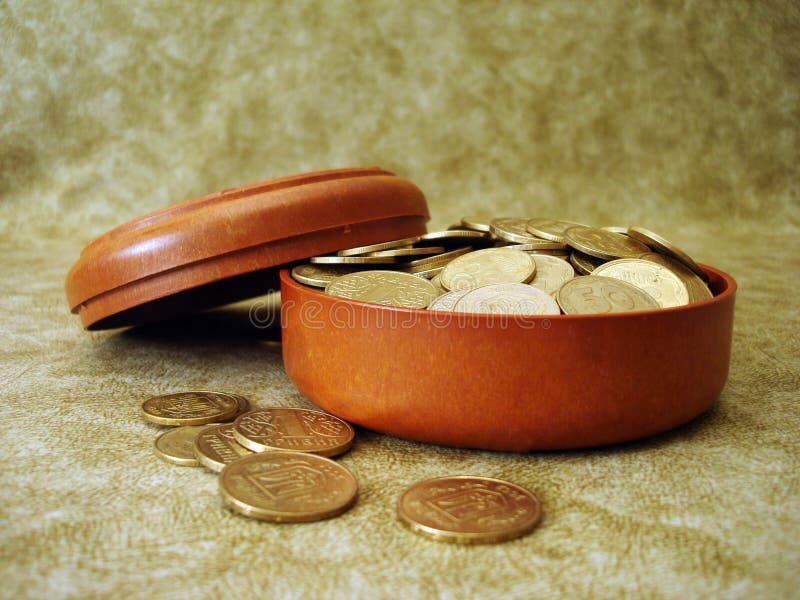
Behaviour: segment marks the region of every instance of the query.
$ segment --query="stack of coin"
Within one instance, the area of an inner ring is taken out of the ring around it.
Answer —
[[[346,452],[354,442],[354,430],[349,424],[331,415],[317,411],[297,408],[275,407],[249,410],[249,402],[241,396],[217,392],[195,391],[155,396],[142,404],[142,416],[150,422],[173,427],[157,437],[155,443],[156,454],[168,462],[182,466],[203,466],[220,474],[219,489],[223,501],[234,510],[248,517],[278,522],[315,521],[343,513],[355,503],[358,490],[357,479],[347,468],[327,458]]]
[[[527,315],[596,314],[667,308],[704,301],[712,297],[705,272],[685,253],[660,236],[642,227],[589,227],[575,222],[536,218],[499,218],[465,217],[460,224],[443,231],[340,251],[337,255],[312,257],[309,264],[297,265],[291,273],[297,281],[310,286],[324,288],[328,295],[388,306],[456,312]]]

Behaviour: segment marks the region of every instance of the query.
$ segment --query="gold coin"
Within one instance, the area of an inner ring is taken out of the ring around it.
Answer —
[[[489,240],[489,234],[479,231],[460,229],[450,229],[450,230],[431,232],[421,235],[416,245],[421,246],[431,243],[446,245],[450,247],[454,245],[461,246],[468,244],[480,243],[483,240]]]
[[[393,265],[399,262],[397,258],[389,256],[338,256],[327,255],[323,256],[316,256],[309,259],[312,264],[337,265]]]
[[[401,272],[381,270],[354,273],[338,278],[326,286],[325,291],[328,295],[359,301],[389,306],[420,309],[426,307],[438,294],[434,286],[424,278]]]
[[[500,284],[487,285],[470,290],[455,303],[453,312],[517,315],[559,315],[561,311],[557,303],[548,293],[526,284],[520,283],[506,283]]]
[[[399,257],[403,258],[407,257],[424,256],[437,255],[445,252],[445,248],[441,246],[434,246],[430,247],[414,247],[393,249],[370,253],[369,256],[386,257]]]
[[[509,249],[524,251],[540,251],[544,250],[551,251],[566,251],[568,247],[564,243],[545,240],[537,240],[532,242],[521,244],[514,244],[503,246],[499,246]]]
[[[436,273],[430,280],[436,289],[438,294],[441,295],[448,292],[441,286],[440,278],[440,274]],[[429,306],[428,308],[430,308],[430,304]]]
[[[413,245],[419,239],[418,235],[414,237],[404,238],[396,240],[356,247],[337,252],[338,256],[344,257],[361,255],[370,253]]]
[[[461,225],[466,228],[472,230],[489,233],[490,231],[490,224],[492,217],[471,216],[461,218]]]
[[[582,277],[577,277],[565,283],[559,290],[557,294],[557,301],[565,314],[606,314],[658,309],[659,305],[654,298],[631,284],[613,278],[591,275]]]
[[[662,308],[667,308],[686,305],[689,301],[689,297],[687,287],[679,277],[671,270],[655,262],[635,258],[637,259],[620,259],[608,262],[598,267],[593,271],[592,275],[611,277],[631,284],[652,296]]]
[[[426,265],[422,265],[405,269],[402,271],[413,275],[427,279],[431,279],[440,274],[444,269],[447,263],[439,263],[441,264]]]
[[[430,310],[448,312],[453,312],[456,302],[467,293],[471,291],[471,289],[466,289],[462,290],[458,290],[444,293],[432,301],[428,308]]]
[[[490,232],[500,239],[510,242],[521,244],[535,243],[539,238],[532,235],[527,231],[526,226],[529,219],[525,218],[498,218],[492,220],[490,224]]]
[[[664,238],[649,230],[641,227],[630,227],[628,230],[628,235],[640,241],[650,248],[667,255],[677,260],[685,265],[702,279],[708,282],[708,276],[698,264],[687,254]]]
[[[538,255],[534,255],[533,259],[536,265],[535,276],[528,284],[550,294],[556,292],[565,282],[570,280],[575,276],[575,272],[572,266],[567,262],[561,259],[552,256]]]
[[[713,298],[713,294],[705,282],[682,263],[665,255],[657,253],[647,253],[639,256],[639,258],[652,261],[662,265],[674,272],[683,282],[686,285],[690,304],[707,300]]]
[[[605,226],[600,229],[623,235],[628,235],[628,228],[620,226]]]
[[[177,427],[166,431],[158,436],[155,441],[154,448],[157,455],[165,461],[181,466],[198,467],[200,465],[194,453],[194,443],[197,436],[209,425],[200,425],[196,426],[187,426]]]
[[[226,423],[221,425],[206,426],[199,432],[194,441],[194,455],[200,464],[215,472],[221,471],[224,466],[239,458],[252,454],[252,451],[240,445],[233,436],[233,423]]]
[[[223,501],[234,510],[248,517],[275,522],[308,522],[334,517],[346,511],[355,504],[358,493],[358,483],[354,475],[346,467],[329,459],[314,455],[296,452],[265,452],[241,458],[225,466],[219,476],[219,489]]]
[[[627,236],[592,227],[576,226],[566,230],[564,234],[566,243],[574,249],[586,254],[605,260],[610,260],[618,258],[633,258],[647,251],[647,246]]]
[[[472,247],[469,246],[459,248],[433,256],[410,261],[404,263],[403,266],[406,270],[427,266],[443,266],[457,257],[472,251]]]
[[[543,239],[558,242],[564,242],[564,232],[569,228],[575,226],[583,226],[580,223],[568,221],[539,218],[527,219],[526,226],[526,230],[531,234]]]
[[[144,402],[141,409],[142,415],[146,420],[157,424],[173,426],[179,426],[200,425],[217,422],[223,422],[233,419],[239,411],[239,402],[236,396],[220,392],[202,391],[190,391],[163,395],[150,398]]]
[[[575,269],[579,275],[590,275],[596,267],[604,263],[606,261],[573,250],[569,257],[569,261]]]
[[[459,289],[472,288],[490,284],[527,282],[534,276],[535,264],[533,258],[524,252],[502,248],[489,248],[468,253],[451,261],[442,272],[440,281],[443,287],[451,291]]]
[[[303,264],[294,267],[291,272],[292,278],[303,284],[316,287],[324,287],[333,280],[344,275],[363,270],[363,267],[358,265],[349,266],[343,265],[319,265]]]
[[[269,450],[296,451],[316,454],[322,456],[334,456],[344,453],[352,446],[354,439],[354,430],[348,423],[332,415],[320,411],[286,407],[274,407],[253,410],[240,416],[234,423],[233,434],[239,444],[255,452],[261,452]]]
[[[541,504],[536,495],[521,486],[494,478],[466,476],[448,476],[416,483],[407,489],[398,500],[397,511],[399,519],[415,532],[438,541],[465,544],[497,543],[521,537],[533,531],[541,518]]]

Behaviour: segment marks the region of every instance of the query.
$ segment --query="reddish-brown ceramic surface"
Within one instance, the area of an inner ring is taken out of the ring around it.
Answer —
[[[65,285],[71,311],[79,313],[84,326],[96,329],[127,325],[187,313],[277,289],[277,267],[293,261],[354,246],[422,234],[429,214],[423,193],[411,183],[377,167],[316,172],[283,178],[218,192],[152,213],[123,225],[89,243],[69,273]]]
[[[390,308],[334,298],[294,282],[286,271],[281,272],[283,340],[285,370],[300,392],[322,408],[355,424],[405,438],[451,446],[517,451],[590,447],[637,439],[675,428],[707,410],[718,398],[728,374],[736,285],[731,276],[706,266],[715,298],[698,304],[664,310],[597,316],[510,317],[493,315],[471,315]]]

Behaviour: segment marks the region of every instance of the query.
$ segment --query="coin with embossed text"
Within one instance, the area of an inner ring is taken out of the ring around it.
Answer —
[[[620,259],[608,262],[596,268],[593,272],[592,276],[602,276],[615,278],[633,285],[652,296],[662,308],[667,308],[686,305],[689,301],[688,291],[686,286],[676,273],[656,262],[635,258],[637,259]]]
[[[549,294],[553,294],[567,281],[571,280],[575,275],[574,270],[570,263],[559,258],[543,255],[533,255],[536,266],[536,271],[534,277],[528,284],[542,290]]]
[[[490,232],[497,237],[505,241],[519,244],[534,243],[540,239],[528,232],[526,227],[528,220],[527,218],[496,218],[491,221],[490,226]]]
[[[199,425],[217,422],[224,422],[232,419],[239,413],[240,403],[237,396],[220,392],[204,391],[186,391],[158,396],[147,399],[141,407],[141,414],[146,420],[158,424],[172,426],[180,426]]]
[[[181,466],[199,467],[200,464],[194,453],[194,443],[197,437],[208,425],[200,425],[198,426],[189,426],[177,427],[166,431],[157,437],[154,444],[154,450],[159,457],[168,462]]]
[[[558,290],[557,301],[565,314],[605,314],[659,309],[658,302],[650,295],[629,283],[614,278],[590,275],[575,278],[567,282]]]
[[[224,466],[244,456],[251,455],[252,451],[240,445],[233,436],[233,423],[226,423],[218,425],[206,426],[198,433],[194,441],[194,454],[199,463],[211,470],[217,472],[221,471]]]
[[[564,233],[565,240],[568,245],[578,251],[604,260],[612,260],[618,258],[634,258],[643,253],[648,251],[648,247],[642,243],[630,237],[602,229],[584,226],[575,226],[567,229]]]
[[[271,451],[244,457],[225,466],[220,474],[219,481],[220,494],[224,502],[234,510],[248,517],[275,522],[308,522],[334,517],[346,511],[357,501],[358,483],[351,471],[344,466],[329,459],[314,455],[296,452],[281,452]]]
[[[527,220],[526,227],[528,232],[540,238],[557,242],[564,242],[564,232],[569,228],[575,226],[583,226],[580,223],[569,221],[540,218],[535,218]]]
[[[326,286],[325,291],[328,295],[354,300],[389,306],[409,308],[425,308],[438,294],[435,287],[425,278],[406,273],[382,270],[357,272],[338,278]]]
[[[448,264],[442,272],[440,279],[442,286],[449,290],[455,290],[478,287],[484,285],[504,283],[521,283],[529,281],[534,276],[535,266],[533,258],[525,252],[503,248],[490,248],[471,252],[455,259]]]
[[[690,304],[707,300],[712,298],[713,294],[705,282],[692,271],[682,263],[665,255],[657,253],[645,253],[638,258],[655,262],[664,266],[676,274],[683,282],[687,288]]]
[[[319,411],[287,407],[272,407],[252,410],[236,419],[233,430],[234,437],[239,444],[256,452],[271,450],[290,450],[311,453],[323,456],[332,456],[344,453],[350,448],[354,440],[354,430],[348,423],[332,415]]]
[[[294,267],[291,272],[292,278],[303,284],[323,288],[329,283],[335,279],[344,275],[364,270],[363,265],[319,265],[303,264]]]
[[[428,310],[448,312],[453,312],[456,304],[460,298],[471,291],[471,289],[466,289],[462,290],[458,290],[444,293],[438,297],[428,306]]]
[[[397,511],[400,520],[417,533],[439,541],[464,544],[496,543],[510,540],[530,533],[541,519],[541,504],[536,495],[524,488],[512,483],[492,478],[460,475],[436,478],[416,483],[407,489],[398,500]]]
[[[457,312],[491,314],[521,315],[559,315],[561,311],[556,301],[546,292],[526,284],[518,283],[509,283],[482,286],[471,290],[461,298],[456,301],[453,311]]]

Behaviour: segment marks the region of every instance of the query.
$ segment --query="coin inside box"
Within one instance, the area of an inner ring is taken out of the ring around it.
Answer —
[[[728,274],[704,265],[714,297],[706,301],[668,309],[599,315],[522,316],[456,313],[397,308],[337,298],[293,281],[288,270],[281,271],[283,356],[287,374],[300,392],[321,408],[357,425],[404,438],[452,446],[511,451],[581,448],[617,443],[647,437],[682,425],[710,408],[719,396],[728,374],[736,284]]]

